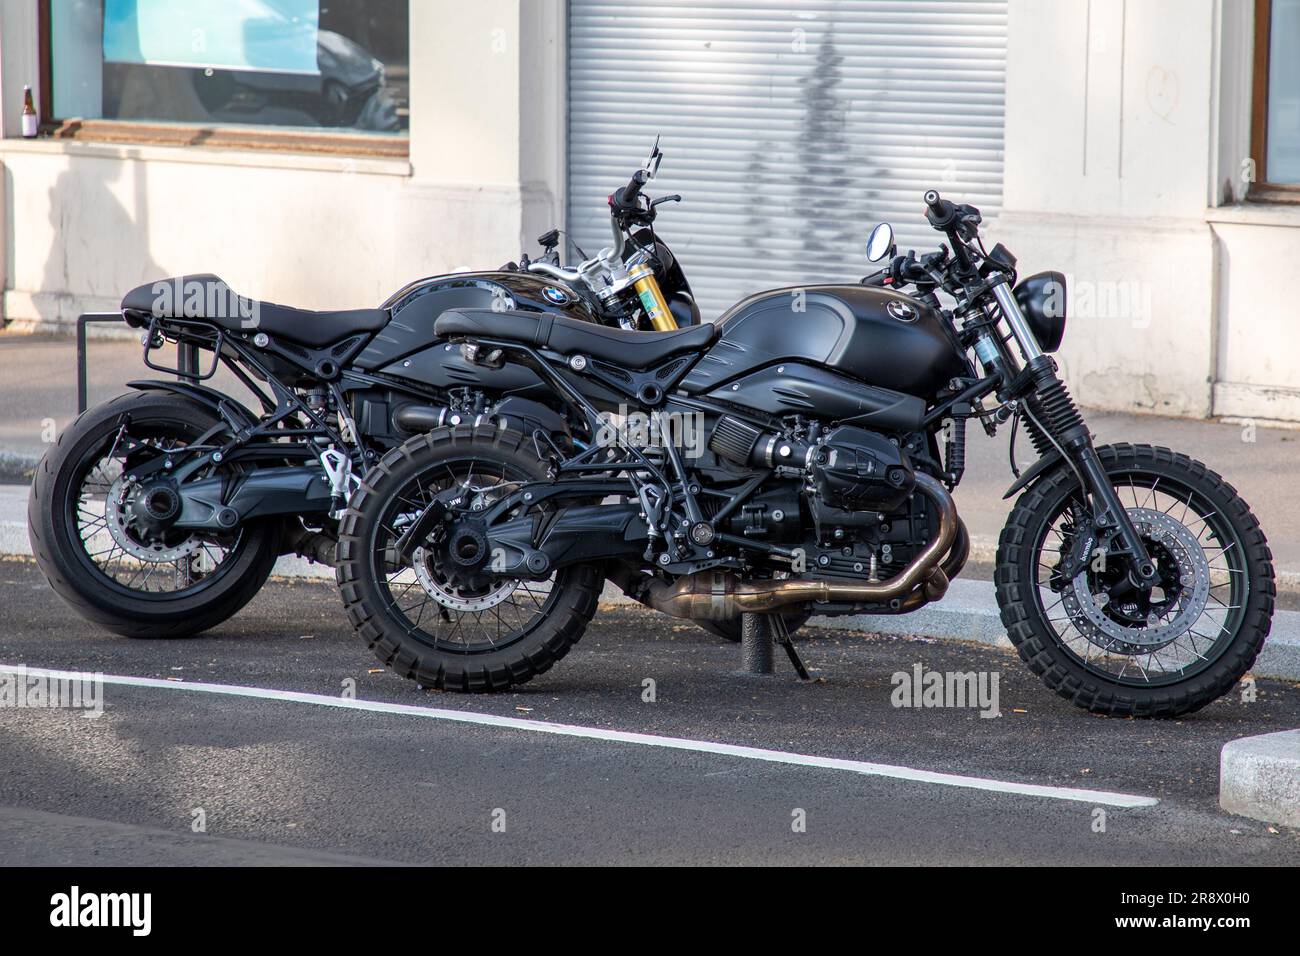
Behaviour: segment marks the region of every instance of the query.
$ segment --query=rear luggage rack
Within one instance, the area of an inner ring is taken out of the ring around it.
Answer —
[[[121,312],[85,313],[78,316],[76,327],[77,371],[77,413],[82,414],[88,407],[87,361],[87,325],[93,323],[123,322],[125,318]],[[198,346],[190,342],[177,342],[178,364],[174,370],[154,365],[148,361],[149,346],[146,345],[146,364],[157,370],[176,374],[180,380],[195,384],[203,378],[210,378],[215,372],[215,362],[212,372],[205,376],[200,374],[198,360]]]

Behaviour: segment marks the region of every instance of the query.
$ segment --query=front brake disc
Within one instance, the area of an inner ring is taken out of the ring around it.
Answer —
[[[1127,513],[1139,535],[1145,540],[1160,545],[1173,558],[1178,574],[1178,593],[1172,605],[1172,613],[1152,614],[1143,627],[1128,626],[1106,613],[1106,593],[1094,594],[1089,579],[1089,568],[1085,566],[1061,589],[1063,606],[1075,626],[1088,641],[1108,651],[1128,655],[1147,654],[1165,647],[1192,628],[1208,604],[1210,595],[1210,570],[1209,561],[1197,537],[1182,523],[1161,511],[1147,508],[1130,508]]]

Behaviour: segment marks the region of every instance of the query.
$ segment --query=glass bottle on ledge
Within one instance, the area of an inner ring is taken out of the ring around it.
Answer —
[[[22,137],[27,138],[36,138],[38,129],[38,117],[34,106],[31,86],[24,86],[24,95],[21,123],[22,127]]]

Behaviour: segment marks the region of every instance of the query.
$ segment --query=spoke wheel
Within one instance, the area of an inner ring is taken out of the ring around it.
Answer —
[[[490,578],[462,581],[449,572],[446,546],[427,542],[414,550],[410,565],[399,566],[390,561],[391,550],[406,527],[436,501],[477,513],[530,478],[530,474],[505,462],[486,462],[468,457],[441,462],[435,469],[412,478],[393,498],[385,512],[371,552],[381,591],[391,611],[405,622],[407,634],[435,649],[468,655],[501,649],[520,639],[551,610],[557,573],[542,581]]]
[[[1132,472],[1114,476],[1116,489],[1157,567],[1161,584],[1139,591],[1127,587],[1126,565],[1097,551],[1070,580],[1063,580],[1059,568],[1078,543],[1080,532],[1071,515],[1082,507],[1078,495],[1071,495],[1062,513],[1047,524],[1036,547],[1038,575],[1035,597],[1043,616],[1063,645],[1087,668],[1118,683],[1142,686],[1185,680],[1213,662],[1241,625],[1250,575],[1238,535],[1194,489],[1175,479]]]
[[[29,499],[28,528],[35,558],[54,590],[82,616],[117,633],[140,638],[183,637],[199,633],[231,617],[255,595],[271,571],[279,551],[280,524],[266,521],[244,524],[227,535],[195,535],[168,526],[181,504],[178,490],[166,478],[132,476],[145,463],[194,440],[220,422],[208,408],[176,396],[147,391],[124,395],[89,410],[64,430],[39,466]]]
[[[75,513],[70,518],[89,568],[104,578],[106,584],[145,598],[155,594],[162,600],[192,592],[212,584],[233,566],[227,560],[239,549],[245,530],[219,537],[165,529],[151,530],[144,520],[156,509],[178,507],[174,488],[130,481],[128,462],[137,466],[185,444],[188,428],[175,422],[124,423],[99,449],[89,450],[75,471],[80,475],[77,497],[68,501]]]
[[[456,426],[417,436],[383,457],[365,477],[341,523],[336,572],[341,596],[353,627],[381,661],[396,672],[429,687],[470,692],[498,690],[521,684],[548,670],[578,641],[595,611],[604,576],[596,565],[567,565],[540,581],[510,578],[492,572],[488,538],[478,515],[521,483],[545,478],[547,466],[530,440],[516,432],[490,427]],[[400,560],[397,542],[428,509],[445,508],[447,517],[416,542],[409,561]]]
[[[1171,715],[1195,710],[1224,693],[1249,669],[1269,629],[1275,588],[1270,553],[1257,521],[1232,487],[1199,463],[1160,447],[1120,445],[1097,449],[1115,490],[1156,565],[1160,583],[1140,590],[1128,583],[1127,562],[1107,555],[1105,536],[1096,535],[1072,470],[1058,467],[1023,494],[1009,518],[999,543],[997,591],[1003,621],[1022,658],[1056,691],[1088,709],[1114,714]]]

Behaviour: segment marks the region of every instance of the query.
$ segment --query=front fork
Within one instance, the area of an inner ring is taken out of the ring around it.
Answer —
[[[1023,398],[1027,413],[1073,468],[1093,500],[1094,524],[1100,534],[1118,539],[1118,552],[1129,559],[1128,581],[1136,588],[1148,588],[1158,583],[1158,575],[1154,563],[1119,498],[1098,456],[1089,431],[1059,375],[1054,360],[1042,352],[1004,276],[996,276],[990,283],[993,294],[1025,358],[1024,369],[1016,370],[1010,356],[1004,371],[1012,397]]]

